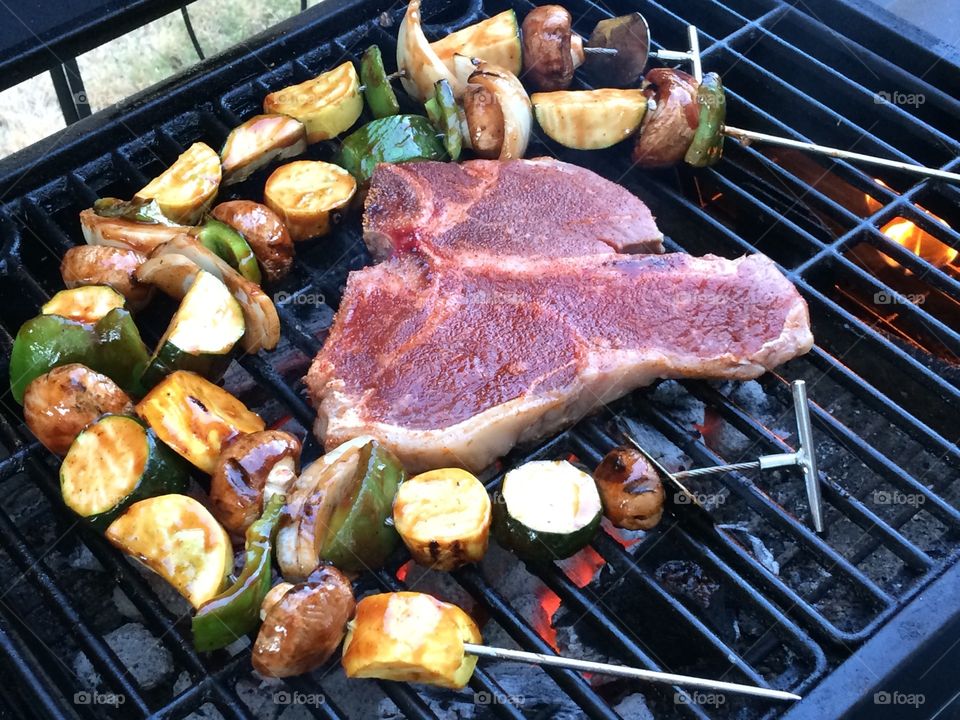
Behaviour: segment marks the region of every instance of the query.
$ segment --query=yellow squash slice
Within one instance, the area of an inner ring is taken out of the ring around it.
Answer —
[[[135,503],[107,527],[106,536],[110,542],[127,554],[138,559],[174,586],[196,609],[218,594],[225,585],[233,564],[233,551],[228,535],[206,508],[193,498],[176,493],[151,498]]]
[[[511,9],[503,12],[450,34],[440,40],[431,43],[431,47],[435,53],[451,72],[455,72],[453,57],[458,54],[469,57],[475,57],[508,70],[515,75],[519,75],[522,69],[522,46],[515,12]]]
[[[221,160],[224,185],[241,182],[258,170],[273,161],[292,157],[303,153],[307,148],[305,126],[298,120],[289,116],[274,114],[265,114],[255,116],[233,129],[229,135],[221,151]]]
[[[337,165],[319,161],[295,161],[282,166],[272,173],[266,183],[264,191],[264,202],[281,218],[293,239],[299,241],[328,234],[333,222],[332,214],[348,205],[357,190],[356,180],[350,173]]]
[[[477,662],[476,656],[465,654],[464,642],[478,644],[483,641],[479,630],[469,615],[457,606],[443,602],[425,594],[413,592],[398,592],[367,596],[357,604],[355,617],[344,641],[342,663],[347,677],[369,678],[422,683],[457,689],[464,687],[470,679]]]
[[[173,222],[188,225],[196,224],[215,199],[221,179],[221,167],[219,155],[205,143],[199,142],[192,145],[165,171],[154,179],[134,196],[136,200],[155,199],[164,215]]]
[[[335,137],[350,128],[359,118],[363,109],[363,100],[359,77],[351,61],[347,61],[332,70],[299,84],[287,87],[266,96],[263,104],[264,112],[288,115],[300,121],[306,128],[308,144]]]
[[[548,136],[565,147],[583,150],[593,150],[609,147],[629,137],[637,131],[646,112],[647,99],[641,90],[600,89],[587,91],[562,91],[543,93],[534,93],[531,97],[537,121]]]

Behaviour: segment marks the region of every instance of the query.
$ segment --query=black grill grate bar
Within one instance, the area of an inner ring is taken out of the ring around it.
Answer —
[[[954,297],[960,297],[960,282],[954,277],[944,272],[942,268],[930,262],[890,239],[874,226],[868,225],[866,231],[873,244],[885,254],[913,273],[932,287]],[[890,216],[899,215],[916,224],[926,231],[918,215],[910,217],[911,213],[902,211],[897,213],[895,209],[889,212]],[[950,333],[955,333],[951,328]]]
[[[858,499],[847,492],[825,473],[821,473],[821,489],[831,505],[860,527],[875,537],[884,540],[884,546],[891,550],[906,563],[917,571],[923,572],[934,566],[932,559]],[[720,412],[722,417],[735,428],[753,439],[754,447],[759,445],[772,452],[793,452],[792,448],[750,416],[740,407],[713,388],[705,384],[683,383],[692,394]],[[825,414],[819,407],[811,403],[811,417],[818,429],[823,429],[824,424],[822,419]],[[923,492],[925,496],[933,494],[912,477],[904,486]],[[866,445],[860,441],[854,453],[866,465]],[[956,524],[957,510],[947,515]]]
[[[922,207],[911,198],[904,196],[899,196],[895,201],[877,213],[876,224],[879,225],[895,215],[902,215],[916,224],[927,233],[936,237],[946,244],[960,250],[960,231],[950,226],[943,221],[939,221],[924,211]],[[899,244],[894,244],[899,248]]]
[[[310,433],[316,415],[303,400],[294,387],[290,386],[274,368],[259,355],[247,355],[240,359],[240,364],[257,380],[265,385],[269,385],[272,391],[281,399],[297,421]]]
[[[779,506],[754,483],[741,473],[719,473],[719,481],[744,500],[756,512],[775,528],[792,536],[796,542],[810,552],[825,567],[831,567],[836,574],[841,574],[856,585],[878,603],[887,606],[894,602],[892,597],[821,538],[789,511]],[[700,442],[694,441],[680,425],[658,408],[646,404],[641,411],[652,420],[655,427],[694,460],[697,466],[723,464],[723,459]]]
[[[6,512],[2,511],[0,515],[0,539],[11,558],[20,569],[24,576],[28,576],[47,598],[49,605],[55,608],[96,670],[127,697],[140,715],[146,716],[150,711],[136,683],[108,645],[95,633],[88,626],[52,577],[43,559],[34,555],[26,541]]]
[[[34,454],[42,451],[42,445],[37,441],[33,441],[15,450],[0,462],[0,482],[8,479],[19,472],[23,472],[25,463],[28,458]]]
[[[26,214],[28,222],[24,226],[32,236],[31,240],[42,244],[47,248],[59,259],[74,243],[69,237],[52,219],[49,214],[39,207],[33,199],[28,197],[23,200],[22,207]],[[39,232],[34,228],[39,228]]]
[[[127,177],[136,187],[140,188],[145,186],[151,180],[129,159],[123,147],[110,153],[115,165],[118,169],[120,174]],[[153,143],[149,141],[149,137],[145,137],[143,141],[146,147],[153,148]],[[151,137],[155,136],[155,132],[149,136]]]

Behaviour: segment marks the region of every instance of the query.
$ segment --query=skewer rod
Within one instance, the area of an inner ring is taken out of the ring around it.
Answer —
[[[721,131],[726,135],[744,143],[759,142],[772,144],[821,154],[845,160],[850,160],[887,167],[923,175],[949,180],[955,182],[960,182],[960,174],[933,168],[878,157],[800,141],[759,132],[732,127],[724,126]]]
[[[784,691],[728,682],[629,667],[524,651],[496,648],[468,643],[464,643],[465,652],[473,655],[511,661],[516,661],[539,665],[549,665],[579,671],[637,679],[676,685],[711,689],[779,700],[801,700],[800,696]]]
[[[761,469],[761,461],[749,461],[740,463],[705,467],[685,471],[681,471],[670,473],[674,478],[679,480],[725,472],[731,472],[744,470]]]

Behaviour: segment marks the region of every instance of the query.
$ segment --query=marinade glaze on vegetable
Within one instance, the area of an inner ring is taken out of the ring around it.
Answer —
[[[495,236],[482,229],[452,252],[435,238],[431,217],[465,216],[456,206],[463,196],[444,183],[430,186],[431,195],[412,193],[400,198],[394,228],[407,228],[416,241],[396,247],[393,259],[351,274],[333,326],[306,379],[319,416],[314,430],[329,449],[358,435],[371,434],[391,449],[410,472],[449,465],[479,471],[519,442],[533,440],[572,423],[590,410],[661,377],[750,379],[810,349],[813,343],[805,301],[769,259],[759,254],[732,260],[711,256],[697,258],[684,254],[634,256],[600,251],[585,229],[571,246],[565,233],[540,236],[544,245],[553,237],[563,257],[543,256],[534,249],[524,258],[523,234],[513,243],[485,242]],[[437,177],[433,162],[382,167],[374,177],[402,172],[416,178]],[[385,200],[370,191],[365,228],[387,228],[378,206]],[[510,200],[505,198],[499,237],[511,235]],[[462,239],[481,221],[463,220]],[[553,217],[565,217],[563,208],[549,207]],[[519,227],[529,228],[526,218],[517,221]],[[403,210],[411,213],[404,227]]]

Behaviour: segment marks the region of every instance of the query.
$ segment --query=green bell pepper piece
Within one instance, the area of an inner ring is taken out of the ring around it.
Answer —
[[[96,346],[92,363],[90,367],[108,376],[129,394],[139,397],[145,394],[145,389],[141,383],[141,378],[150,360],[150,354],[144,343],[129,311],[123,308],[115,308],[97,322],[94,328],[96,339]]]
[[[120,218],[142,223],[172,226],[177,225],[166,217],[155,199],[126,201],[115,198],[101,198],[94,201],[93,209],[96,214],[102,217]]]
[[[405,472],[396,457],[378,442],[371,440],[361,451],[353,491],[334,511],[328,523],[328,530],[319,556],[345,571],[358,571],[382,566],[400,543],[399,535],[392,525],[392,505],[399,486],[406,478]]]
[[[56,315],[40,315],[29,320],[20,327],[14,342],[9,365],[11,392],[16,401],[22,405],[25,390],[31,381],[58,366],[77,362],[92,366],[97,343],[96,336],[91,326]]]
[[[448,155],[427,118],[417,115],[394,115],[384,118],[371,121],[347,137],[335,162],[350,172],[361,185],[368,182],[377,164],[384,162],[393,163],[420,160],[444,160]]]
[[[452,88],[446,79],[441,79],[435,83],[435,94],[425,105],[428,117],[436,129],[442,136],[444,145],[448,155],[454,162],[459,159],[462,147],[461,127],[458,109]]]
[[[254,630],[258,625],[261,605],[271,586],[271,555],[284,502],[284,495],[274,495],[267,504],[258,520],[249,527],[246,533],[245,559],[243,570],[232,586],[200,607],[192,621],[194,644],[198,651],[209,651],[224,647]]]
[[[704,167],[712,165],[719,161],[722,156],[724,137],[722,133],[726,108],[724,90],[719,76],[715,73],[706,73],[698,87],[697,100],[700,107],[698,128],[683,160],[695,167]]]
[[[213,218],[207,218],[197,236],[200,243],[209,250],[225,261],[247,279],[259,285],[262,279],[257,259],[250,246],[241,234],[228,225]]]
[[[376,119],[398,114],[400,110],[399,102],[387,76],[383,63],[380,48],[373,44],[363,52],[360,63],[360,76],[364,89],[364,95],[372,113]]]

